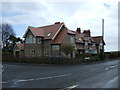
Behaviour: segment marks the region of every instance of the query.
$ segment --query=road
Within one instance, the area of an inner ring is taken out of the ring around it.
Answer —
[[[113,61],[101,62],[93,63],[89,64],[85,64],[69,65],[47,65],[25,64],[20,64],[4,63],[3,66],[4,66],[3,77],[2,76],[3,81],[2,82],[3,88],[59,88],[62,90],[66,89],[79,88],[118,88],[118,68],[119,64],[118,61],[120,60],[111,60]]]

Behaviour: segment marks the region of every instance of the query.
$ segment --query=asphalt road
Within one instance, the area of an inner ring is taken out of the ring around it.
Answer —
[[[120,61],[120,60],[111,60],[113,61],[101,62],[83,65],[79,64],[80,65],[44,65],[26,64],[13,64],[11,63],[3,64],[4,68],[2,79],[3,79],[2,84],[3,86],[1,87],[6,88],[58,88],[63,89],[82,88],[118,88],[118,65],[119,65],[118,61]]]

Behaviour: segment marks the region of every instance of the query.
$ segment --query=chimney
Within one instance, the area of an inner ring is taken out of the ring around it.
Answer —
[[[86,35],[91,36],[91,34],[90,30],[84,30],[83,33],[88,34]]]
[[[55,24],[59,24],[61,22],[55,22]]]
[[[77,28],[76,32],[81,33],[81,29],[79,28]]]

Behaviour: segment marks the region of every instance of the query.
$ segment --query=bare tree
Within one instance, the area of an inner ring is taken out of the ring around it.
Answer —
[[[12,25],[11,25],[7,23],[2,23],[2,25],[0,25],[0,30],[2,30],[2,38],[3,48],[6,47],[8,47],[9,43],[9,40],[8,40],[11,35],[15,36],[16,35],[13,29]]]

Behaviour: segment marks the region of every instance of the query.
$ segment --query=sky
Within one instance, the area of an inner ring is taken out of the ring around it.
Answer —
[[[102,34],[102,19],[104,19],[104,39],[106,44],[105,47],[105,51],[117,51],[118,49],[118,1],[120,0],[79,0],[81,1],[75,0],[70,0],[66,1],[60,0],[54,1],[56,0],[31,0],[27,1],[23,0],[4,0],[0,3],[2,8],[0,11],[1,12],[3,12],[0,15],[0,21],[2,21],[2,23],[8,23],[12,25],[17,37],[21,37],[22,38],[28,26],[38,27],[48,25],[54,24],[56,22],[61,21],[59,22],[64,22],[65,24],[70,30],[74,30],[74,31],[78,28],[76,27],[80,27],[82,31],[85,30],[90,29],[91,31],[91,35],[94,36],[101,36]]]

